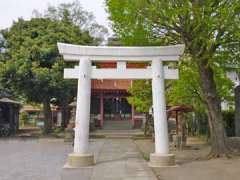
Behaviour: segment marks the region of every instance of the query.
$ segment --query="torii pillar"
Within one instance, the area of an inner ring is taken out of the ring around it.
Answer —
[[[168,129],[167,118],[166,109],[165,92],[164,79],[163,63],[159,59],[155,59],[153,60],[152,61],[152,90],[153,106],[154,122],[155,144],[155,153],[150,154],[150,161],[149,165],[152,167],[167,166],[171,166],[175,165],[175,158],[174,154],[169,154],[169,144]]]
[[[77,101],[76,114],[75,127],[74,148],[74,149],[73,153],[69,154],[68,159],[68,165],[72,167],[75,167],[90,166],[94,164],[94,155],[88,152],[89,130],[90,118],[90,114],[91,86],[91,62],[89,58],[85,58],[81,59],[79,64],[80,66],[80,70],[78,76],[78,80]]]

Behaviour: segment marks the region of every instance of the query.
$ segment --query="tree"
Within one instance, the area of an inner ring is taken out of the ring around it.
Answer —
[[[153,131],[153,120],[151,115],[149,115],[149,112],[152,106],[152,96],[151,85],[151,81],[147,80],[135,80],[137,81],[133,81],[132,85],[128,90],[128,91],[131,96],[128,97],[128,102],[133,105],[138,112],[141,112],[145,114],[145,118],[146,120],[144,126],[144,134],[147,135],[152,135]]]
[[[197,69],[196,65],[188,57],[184,57],[179,63],[179,79],[172,82],[170,87],[167,92],[167,96],[168,104],[172,105],[176,105],[183,104],[190,105],[193,107],[195,114],[194,126],[193,127],[197,132],[191,132],[195,134],[197,133],[204,133],[202,132],[208,133],[207,120],[205,117],[207,114],[206,103],[201,87],[200,78]],[[233,93],[233,84],[226,76],[224,69],[215,67],[214,70],[215,74],[215,78],[217,90],[222,102],[226,101],[230,103],[233,102],[232,91]],[[193,119],[191,117],[188,121],[189,125],[193,123]],[[198,122],[195,121],[197,118]]]
[[[236,33],[232,34],[232,39],[234,39],[237,41],[230,43],[230,45],[224,48],[227,48],[229,53],[224,53],[223,58],[230,59],[234,62],[232,63],[227,63],[223,64],[223,65],[226,70],[231,72],[232,71],[236,73],[238,77],[238,81],[240,78],[240,56],[239,45],[240,35],[239,31],[236,31]],[[235,118],[234,122],[235,126],[235,134],[236,136],[240,136],[240,89],[239,85],[240,86],[238,82],[237,83],[235,78],[234,80],[235,86],[234,90],[235,102]],[[239,19],[239,16],[238,17]]]
[[[226,133],[223,124],[223,119],[221,111],[221,99],[217,90],[216,73],[215,68],[220,66],[225,63],[230,63],[231,59],[226,59],[226,55],[230,54],[230,50],[239,46],[239,41],[233,38],[235,33],[239,31],[239,14],[240,4],[238,0],[224,0],[218,1],[208,0],[204,1],[194,0],[171,0],[167,1],[163,0],[136,0],[138,1],[128,0],[123,1],[117,0],[106,0],[107,5],[113,25],[113,29],[123,42],[130,45],[136,44],[141,45],[161,45],[183,43],[187,46],[185,53],[190,57],[191,61],[196,67],[200,82],[200,86],[206,106],[208,114],[208,119],[211,135],[211,150],[210,157],[228,156],[230,151],[226,141]]]
[[[45,133],[51,132],[52,125],[50,101],[54,97],[65,96],[69,91],[70,85],[67,81],[63,80],[63,70],[64,64],[63,60],[59,54],[57,48],[57,42],[62,42],[80,44],[96,44],[95,38],[91,37],[89,33],[80,29],[79,27],[70,22],[58,21],[54,21],[48,18],[34,18],[28,21],[21,19],[14,23],[12,27],[3,31],[2,32],[5,43],[4,62],[1,62],[0,72],[1,76],[0,77],[1,83],[5,85],[5,87],[11,89],[19,94],[24,96],[29,101],[43,103],[43,107],[45,120]]]
[[[91,12],[85,11],[81,5],[79,0],[76,0],[71,3],[62,3],[58,6],[48,6],[47,10],[42,14],[36,10],[33,11],[33,16],[36,17],[48,18],[53,20],[54,21],[61,21],[70,22],[77,26],[84,32],[88,32],[91,36],[95,38],[95,42],[102,43],[105,39],[108,33],[108,30],[103,26],[98,24],[95,19],[94,15]]]
[[[151,82],[147,80],[137,80],[139,81],[134,81],[134,82],[131,88],[130,88],[128,92],[132,95],[134,95],[135,96],[130,96],[128,99],[129,102],[135,106],[137,111],[141,112],[148,113],[152,105],[152,95],[151,86]]]
[[[188,104],[193,105],[194,109],[203,109],[206,103],[201,87],[200,78],[200,77],[196,66],[187,56],[180,61],[178,65],[179,71],[179,79],[176,81],[171,82],[171,86],[167,92],[167,98],[170,104],[174,105],[181,104]],[[227,78],[226,74],[222,68],[216,68],[215,66],[214,71],[216,75],[215,79],[217,91],[221,99],[221,101],[225,101],[232,102],[232,99],[233,85],[232,81]]]
[[[77,91],[76,93],[77,82],[73,80],[72,81],[66,80],[63,79],[63,70],[66,65],[62,59],[59,63],[54,64],[52,68],[53,72],[55,72],[52,77],[52,82],[56,87],[53,97],[54,97],[52,103],[59,106],[61,111],[61,116],[62,120],[61,125],[62,130],[64,130],[69,122],[70,115],[69,113],[68,104],[73,100],[76,95]]]
[[[83,34],[85,34],[88,38],[89,34],[93,39],[94,37],[94,42],[89,43],[92,45],[97,45],[104,42],[107,33],[107,29],[103,26],[99,25],[96,21],[92,13],[85,11],[78,0],[71,3],[63,3],[58,6],[48,6],[47,10],[42,14],[35,9],[33,13],[34,17],[48,18],[54,21],[60,21],[66,24],[66,26],[70,25],[74,25],[80,28]],[[75,89],[76,85],[72,85],[77,81],[62,81],[62,75],[62,71],[57,71],[61,73],[55,75],[55,82],[59,84],[59,88],[57,93],[55,94],[56,99],[55,103],[61,107],[62,115],[62,129],[64,129],[68,123],[69,118],[68,109],[68,104],[70,99],[73,100],[72,96],[76,94]],[[54,67],[60,70],[66,64],[62,63]]]

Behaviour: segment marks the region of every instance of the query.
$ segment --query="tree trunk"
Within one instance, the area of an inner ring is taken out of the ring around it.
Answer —
[[[66,128],[69,120],[68,104],[68,101],[67,100],[63,100],[61,103],[61,109],[62,117],[61,128],[64,129]]]
[[[202,61],[198,64],[200,76],[202,89],[206,103],[208,112],[208,117],[209,125],[211,136],[211,151],[210,155],[211,157],[215,157],[228,156],[228,150],[226,142],[226,134],[223,123],[223,119],[221,111],[221,101],[219,96],[218,95],[215,82],[214,80],[214,76],[213,69],[208,65],[207,61]]]
[[[43,99],[43,103],[44,119],[44,133],[47,134],[51,133],[52,129],[52,117],[50,104],[50,100],[49,98],[45,98]]]
[[[147,136],[154,134],[153,133],[154,128],[153,125],[153,120],[152,116],[147,113],[145,113],[146,120],[144,130],[144,135]]]
[[[234,92],[235,90],[235,136],[236,136],[240,137],[240,85],[239,85],[235,88]]]

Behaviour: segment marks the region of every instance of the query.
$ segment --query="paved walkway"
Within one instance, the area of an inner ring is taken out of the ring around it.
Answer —
[[[63,180],[71,178],[71,180],[130,180],[156,180],[156,179],[152,171],[148,166],[146,161],[142,157],[137,148],[134,142],[130,139],[105,139],[101,142],[102,144],[97,151],[96,147],[92,150],[95,154],[96,159],[97,163],[94,167],[90,168],[83,168],[79,171],[80,170],[64,170],[62,178]],[[75,178],[71,175],[69,174],[74,174]]]
[[[0,138],[0,180],[60,180],[62,175],[63,178],[67,174],[62,171],[62,167],[66,161],[68,153],[72,151],[71,143],[65,143],[61,140],[57,139],[28,139],[24,140],[18,139],[11,139],[5,140]],[[82,172],[78,171],[75,177],[68,180],[123,180],[156,180],[153,173],[138,151],[133,141],[129,139],[90,139],[90,149],[95,155],[97,161],[96,165],[90,168],[85,168]]]
[[[119,180],[155,180],[154,175],[150,168],[148,167],[147,162],[143,159],[141,155],[138,151],[133,141],[129,139],[106,139],[101,150],[101,151],[97,160],[97,164],[94,168],[93,175],[91,180],[99,180],[101,179],[106,180],[110,179]]]

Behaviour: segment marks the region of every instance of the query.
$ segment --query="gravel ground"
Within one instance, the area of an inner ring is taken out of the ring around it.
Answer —
[[[66,162],[67,154],[72,151],[71,143],[63,143],[63,140],[55,139],[21,139],[0,139],[0,180],[60,180],[60,173],[65,162]]]
[[[63,165],[66,163],[67,155],[72,151],[72,147],[71,143],[65,143],[60,139],[30,139],[12,138],[10,139],[0,139],[0,180],[60,180]],[[139,150],[145,154],[148,154],[154,151],[154,143],[150,140],[136,140],[135,143],[137,145],[137,149],[132,140],[120,140],[114,139],[110,140],[98,139],[90,141],[90,147],[97,157],[97,164],[94,168],[92,177],[99,180],[99,176],[103,179],[111,179],[110,174],[119,179],[125,179],[121,177],[125,172],[125,178],[131,176],[130,180],[137,179],[147,179],[140,176],[151,174],[145,163],[140,156],[136,158],[128,157],[136,154]],[[209,147],[195,139],[190,139],[189,143],[190,147],[181,151],[173,151],[176,155],[179,166],[172,168],[157,168],[153,169],[158,179],[163,180],[239,180],[240,170],[240,158],[238,157],[231,159],[216,159],[205,161],[196,160],[196,158],[200,157],[207,153],[209,149]]]
[[[209,146],[205,144],[205,142],[197,138],[188,138],[188,148],[181,150],[176,150],[174,147],[170,148],[171,152],[176,155],[176,160],[178,165],[177,167],[159,168],[153,168],[154,173],[155,173],[159,180],[240,180],[240,157],[236,157],[232,159],[225,159],[223,158],[207,160],[203,161],[204,160],[196,160],[202,158],[206,156],[210,150]],[[150,140],[137,140],[135,142],[142,153],[146,156],[154,151],[154,143]]]
[[[69,171],[63,171],[62,168],[66,162],[67,156],[72,151],[72,147],[71,143],[65,143],[60,139],[30,139],[12,138],[10,139],[0,139],[0,180],[43,180],[78,179],[85,180],[89,179],[94,180],[156,180],[156,177],[139,152],[137,147],[133,140],[124,138],[125,139],[90,139],[90,143],[89,148],[90,152],[94,153],[97,162],[95,166],[93,166],[91,171],[87,171],[83,168],[83,172],[78,171],[76,175],[69,173]]]

